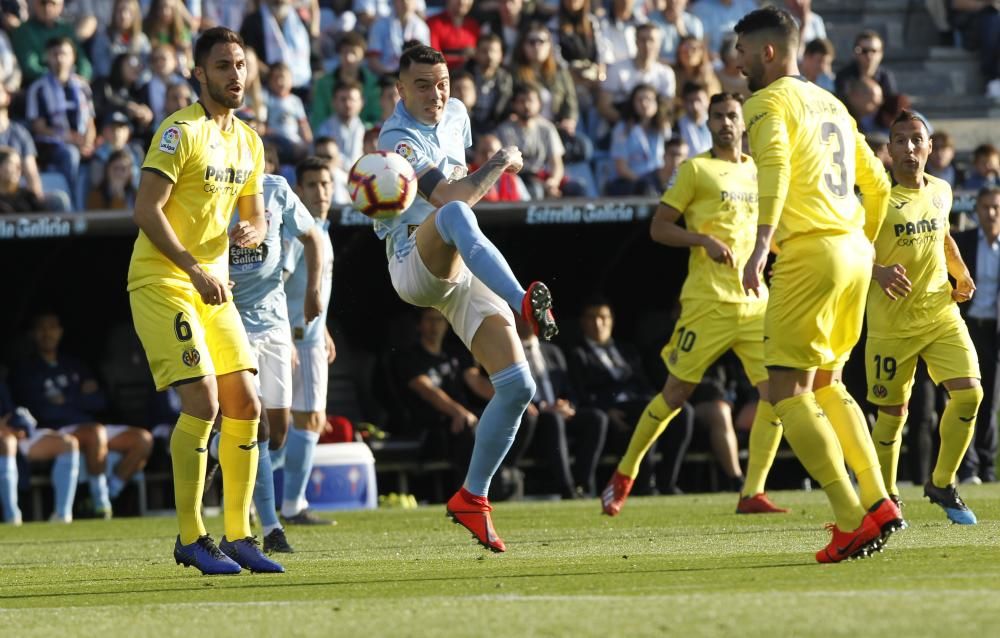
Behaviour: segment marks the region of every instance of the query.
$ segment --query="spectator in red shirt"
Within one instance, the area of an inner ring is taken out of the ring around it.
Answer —
[[[430,46],[442,52],[445,57],[449,70],[455,70],[461,67],[472,57],[478,41],[480,27],[477,21],[468,15],[473,5],[473,0],[446,0],[445,10],[426,21],[430,32]]]

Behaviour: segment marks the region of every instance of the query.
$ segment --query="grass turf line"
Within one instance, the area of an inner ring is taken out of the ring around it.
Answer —
[[[813,553],[829,540],[822,526],[831,516],[822,492],[779,492],[772,498],[794,510],[790,515],[736,516],[734,494],[630,499],[619,518],[600,517],[598,501],[497,504],[495,522],[509,549],[505,555],[490,554],[444,517],[444,506],[336,514],[340,525],[330,528],[291,527],[286,531],[297,553],[279,557],[288,574],[205,577],[174,564],[171,553],[176,528],[173,518],[79,521],[68,527],[42,523],[0,528],[0,634],[23,636],[269,636],[361,635],[534,636],[857,636],[877,633],[912,636],[950,635],[957,627],[974,635],[991,635],[1000,621],[1000,485],[962,486],[962,495],[981,521],[976,527],[954,526],[913,487],[902,491],[911,528],[894,535],[884,552],[866,560],[826,566],[814,564]],[[221,538],[221,518],[207,520],[210,533]]]

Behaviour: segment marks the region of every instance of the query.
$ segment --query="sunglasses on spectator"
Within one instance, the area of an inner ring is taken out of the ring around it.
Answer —
[[[534,45],[549,44],[550,42],[549,38],[537,37],[527,38],[526,43],[530,45]]]

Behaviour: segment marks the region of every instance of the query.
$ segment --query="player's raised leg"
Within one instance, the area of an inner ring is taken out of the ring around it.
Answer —
[[[495,393],[480,417],[468,473],[462,488],[451,497],[447,504],[447,511],[454,521],[466,527],[482,545],[495,552],[505,552],[506,546],[494,529],[490,513],[492,509],[487,497],[491,480],[512,445],[522,416],[536,389],[518,337],[513,326],[501,315],[491,315],[483,320],[472,341],[472,353],[489,374]]]
[[[471,272],[491,290],[502,298],[528,321],[536,335],[549,340],[559,332],[551,311],[552,299],[547,287],[542,282],[533,282],[526,291],[520,285],[503,255],[481,230],[470,206],[463,202],[456,201],[445,204],[429,217],[417,231],[416,245],[421,258],[431,273],[443,279],[454,277],[460,267],[459,258]]]

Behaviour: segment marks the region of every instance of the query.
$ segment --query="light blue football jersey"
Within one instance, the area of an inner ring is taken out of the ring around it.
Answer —
[[[230,278],[234,282],[233,297],[246,330],[251,333],[259,333],[288,325],[287,308],[282,280],[282,239],[297,237],[309,231],[314,223],[312,216],[283,177],[266,173],[263,177],[263,192],[267,232],[263,243],[254,248],[242,248],[232,245],[229,250]],[[230,229],[239,221],[238,212],[234,212]]]
[[[470,120],[465,105],[456,98],[450,98],[446,105],[442,121],[433,126],[420,123],[406,109],[401,99],[397,102],[394,112],[384,124],[379,135],[378,149],[397,153],[409,161],[419,177],[434,166],[445,175],[446,179],[455,180],[465,177],[468,172],[465,159],[465,149],[472,145]],[[437,208],[419,194],[409,209],[391,221],[374,221],[374,229],[379,239],[387,239],[386,245],[387,257],[398,253],[405,255],[411,248],[412,244],[407,242],[408,236]]]
[[[312,219],[312,223],[320,229],[322,254],[321,287],[321,299],[323,303],[323,310],[319,316],[307,324],[304,315],[304,304],[307,286],[307,266],[305,262],[304,245],[297,239],[286,239],[284,243],[283,268],[291,274],[285,281],[284,288],[287,300],[289,320],[294,344],[308,346],[325,344],[325,327],[331,293],[334,256],[330,237],[328,220]]]

